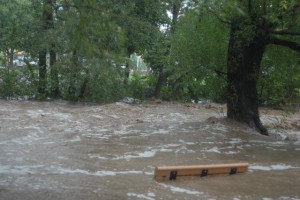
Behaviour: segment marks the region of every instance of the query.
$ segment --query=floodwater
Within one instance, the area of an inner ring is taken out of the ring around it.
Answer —
[[[224,105],[201,105],[170,103],[133,105],[118,103],[106,105],[82,104],[73,104],[62,101],[44,102],[26,101],[22,102],[0,100],[0,200],[18,200],[53,199],[57,200],[142,199],[150,200],[159,199],[230,199],[234,200],[243,199],[261,199],[265,200],[278,199],[286,200],[291,199],[300,199],[300,135],[299,131],[300,111],[288,115],[281,111],[262,109],[262,120],[271,128],[272,136],[266,137],[256,133],[245,126],[224,119]],[[235,175],[214,175],[206,177],[193,177],[179,178],[175,181],[158,182],[153,179],[155,166],[229,163],[249,162],[250,166],[247,173]],[[291,139],[282,138],[282,131]],[[281,130],[282,126],[288,130]]]

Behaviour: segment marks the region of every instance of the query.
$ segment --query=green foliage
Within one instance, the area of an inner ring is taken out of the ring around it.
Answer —
[[[30,5],[29,1],[18,1],[2,0],[0,10],[0,51],[4,51],[8,49],[12,49],[14,50],[23,48],[29,43],[28,38],[30,35],[31,28],[35,27],[34,26],[34,19],[30,11]]]
[[[52,66],[47,66],[46,92],[44,97],[50,93],[53,83],[58,84],[61,94],[62,98],[75,101],[111,102],[120,99],[124,96],[130,96],[140,99],[150,98],[153,94],[158,80],[158,74],[164,74],[166,78],[161,93],[161,98],[165,100],[197,101],[204,98],[223,102],[226,98],[226,64],[229,35],[229,23],[237,19],[243,19],[245,23],[235,34],[236,39],[241,38],[239,45],[243,46],[251,42],[263,22],[269,22],[264,25],[271,30],[287,30],[297,32],[300,26],[300,15],[294,9],[295,0],[291,1],[276,0],[266,1],[255,0],[251,1],[240,1],[236,0],[220,1],[214,0],[210,1],[136,0],[129,1],[107,0],[100,1],[96,0],[83,1],[75,0],[63,0],[57,1],[53,8],[54,14],[53,27],[45,29],[45,20],[42,16],[44,6],[46,1],[42,0],[31,1],[27,0],[1,0],[0,15],[0,56],[1,64],[5,65],[10,58],[8,54],[14,50],[25,51],[28,58],[37,60],[40,50],[53,51],[57,54],[57,62]],[[264,57],[262,65],[262,77],[258,85],[260,101],[272,104],[283,104],[298,98],[300,93],[299,78],[299,54],[292,53],[288,50],[275,47],[269,47]],[[14,97],[37,94],[38,70],[27,61],[28,68],[8,70],[1,69],[0,76],[0,96],[5,97]],[[134,74],[130,76],[128,85],[123,83],[125,73],[120,66],[129,63],[129,55],[135,53],[142,56],[152,70],[151,74],[146,75]],[[174,3],[181,3],[178,20],[174,22],[168,15],[173,9]],[[58,83],[51,79],[51,71],[54,67],[58,73]],[[279,38],[300,42],[297,38],[280,35]],[[251,20],[255,18],[260,23],[257,27]],[[162,26],[167,27],[164,31],[160,30]],[[252,3],[251,10],[248,2]],[[263,2],[268,3],[265,8]]]
[[[146,85],[145,81],[143,79],[147,78],[142,76],[141,76],[137,74],[133,74],[131,78],[130,79],[130,86],[129,86],[132,93],[132,97],[135,99],[138,99],[143,100],[144,98],[144,91],[145,93],[144,89]]]
[[[31,76],[29,71],[26,69],[17,70],[15,69],[1,69],[0,72],[0,96],[3,98],[16,98],[26,96],[28,96],[33,97],[36,92],[36,88],[34,83],[35,81]]]
[[[170,78],[173,84],[177,96],[186,100],[192,99],[196,100],[200,98],[207,98],[220,101],[220,100],[224,100],[225,80],[224,74],[217,75],[215,71],[226,72],[226,57],[228,38],[228,30],[213,16],[209,14],[200,15],[194,10],[186,14],[179,22],[176,33],[172,39],[172,44],[171,61],[173,64],[169,68],[173,73]]]
[[[262,76],[259,82],[258,87],[260,102],[265,104],[272,105],[283,105],[297,100],[299,93],[298,93],[300,86],[300,63],[299,56],[296,52],[292,52],[288,49],[284,49],[276,46],[270,46],[267,50],[263,60],[262,67]]]
[[[122,80],[120,75],[116,69],[109,67],[105,66],[105,63],[104,65],[100,65],[92,68],[89,74],[90,77],[87,84],[87,89],[84,95],[84,100],[89,101],[105,103],[112,102],[119,100],[123,97],[124,89],[124,87],[122,87]]]
[[[14,71],[9,72],[8,70],[3,71],[2,69],[1,72],[1,86],[0,93],[2,97],[4,97],[11,98],[16,96],[18,92],[19,88],[17,82],[18,78],[18,74]]]
[[[127,88],[127,94],[125,94],[131,96],[135,99],[144,100],[145,98],[149,98],[152,97],[152,96],[156,81],[156,77],[153,75],[152,74],[148,75],[138,74],[139,73],[135,73],[131,76],[130,77],[129,85]]]

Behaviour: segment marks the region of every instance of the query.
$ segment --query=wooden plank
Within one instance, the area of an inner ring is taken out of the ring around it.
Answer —
[[[182,176],[203,176],[217,174],[230,174],[243,173],[247,171],[249,164],[250,163],[232,163],[230,164],[221,164],[199,165],[177,166],[164,166],[156,167],[155,170],[155,174],[154,176],[155,180],[159,181],[174,180],[179,177]]]

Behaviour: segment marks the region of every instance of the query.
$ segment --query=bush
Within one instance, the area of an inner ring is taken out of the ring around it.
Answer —
[[[28,70],[26,69],[5,69],[0,71],[0,94],[2,98],[15,98],[27,96],[33,96],[36,92],[35,81],[31,76]]]

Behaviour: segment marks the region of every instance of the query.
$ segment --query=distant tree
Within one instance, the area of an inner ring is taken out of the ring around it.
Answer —
[[[130,57],[133,53],[144,54],[145,50],[149,48],[151,43],[159,33],[159,25],[161,22],[164,14],[161,0],[154,0],[150,1],[146,0],[132,0],[130,1],[118,1],[114,4],[117,5],[114,11],[115,18],[118,24],[122,29],[125,37],[125,41],[124,45],[126,57],[125,60],[125,73],[124,82],[125,86],[128,82],[130,69],[129,61]]]
[[[172,37],[176,31],[176,26],[180,15],[184,7],[184,0],[177,0],[173,1],[167,0],[161,0],[161,16],[160,23],[156,24],[158,32],[155,37],[150,40],[150,44],[146,50],[144,58],[148,62],[150,66],[157,78],[153,95],[154,97],[159,98],[162,87],[166,82],[169,75],[167,68],[170,66],[170,54],[172,46],[171,41]]]
[[[30,2],[25,0],[21,1],[1,0],[0,15],[0,50],[4,53],[7,66],[13,67],[14,54],[16,53],[16,50],[20,51],[24,50],[29,41],[29,37],[31,30],[34,26],[34,20],[33,16],[30,12]]]
[[[175,0],[173,1],[166,1],[168,11],[171,13],[171,19],[168,30],[167,31],[167,35],[168,37],[172,37],[175,33],[177,24],[179,19],[180,12],[182,11],[184,4],[183,6],[184,1],[182,0]],[[166,58],[166,62],[158,66],[158,79],[155,88],[154,95],[157,99],[160,95],[160,93],[163,83],[166,81],[168,74],[166,74],[166,67],[170,64],[170,60]],[[168,58],[170,55],[172,47],[172,43],[168,42],[167,38],[165,44],[166,45],[165,49],[164,56]]]
[[[198,8],[187,11],[184,16],[181,17],[178,23],[176,32],[173,36],[171,41],[172,45],[172,50],[170,56],[171,62],[172,64],[167,69],[172,72],[169,78],[171,82],[172,91],[179,99],[189,101],[194,100],[196,102],[201,99],[209,99],[215,101],[223,102],[227,99],[225,95],[226,89],[226,80],[225,76],[226,66],[226,51],[228,44],[228,28],[211,14],[206,11],[200,5],[201,9]]]
[[[117,72],[120,70],[116,67],[119,63],[124,54],[123,45],[124,35],[122,30],[116,23],[118,16],[114,14],[114,10],[118,6],[117,2],[111,1],[99,1],[95,0],[85,1],[79,1],[75,0],[69,1],[63,0],[56,3],[56,22],[57,40],[56,51],[58,59],[56,66],[59,66],[59,73],[64,84],[60,84],[61,88],[62,96],[70,100],[78,100],[83,99],[91,101],[96,94],[92,94],[92,90],[100,92],[105,86],[110,87],[110,81],[117,81],[118,77]],[[104,100],[109,99],[109,95],[103,91]],[[103,81],[101,87],[97,88],[100,84],[96,81]],[[111,72],[111,77],[107,76],[107,72]],[[97,102],[101,95],[97,94]],[[109,91],[111,89],[107,88],[105,90]]]
[[[41,3],[42,8],[41,19],[40,27],[40,31],[42,38],[40,39],[45,40],[40,44],[39,51],[39,81],[38,88],[39,98],[43,99],[44,98],[46,97],[47,93],[47,54],[49,51],[48,44],[50,43],[47,37],[49,34],[50,30],[54,28],[53,25],[54,21],[53,16],[53,8],[54,4],[53,0],[43,0]],[[56,55],[53,49],[51,47],[50,52],[50,66],[53,67],[56,59]],[[56,88],[51,91],[57,93],[54,95],[58,95],[58,86],[56,86]],[[55,72],[51,69],[51,77],[53,77]],[[58,85],[57,82],[56,85]],[[56,75],[57,77],[57,72]]]

